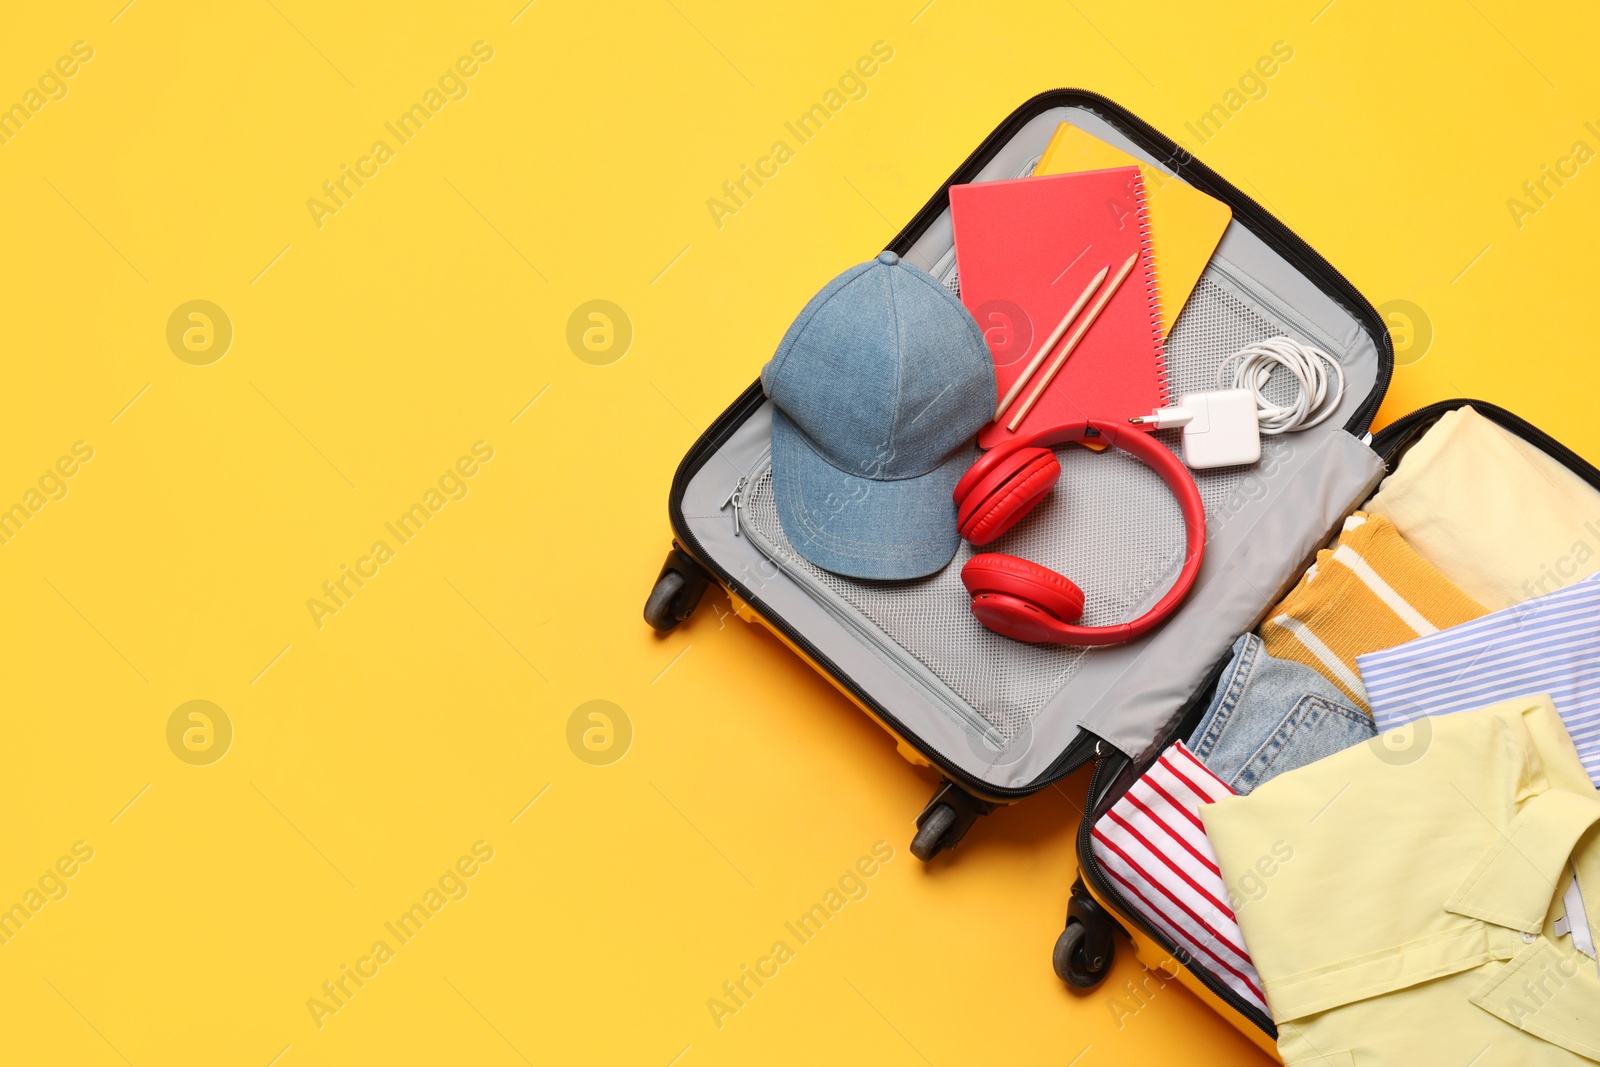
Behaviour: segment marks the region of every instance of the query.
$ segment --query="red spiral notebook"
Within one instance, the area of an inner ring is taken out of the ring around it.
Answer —
[[[951,186],[949,195],[962,300],[983,331],[996,365],[998,396],[1003,395],[1098,271],[1109,265],[1108,280],[1136,252],[1139,261],[1016,432],[1025,435],[1092,417],[1120,421],[1167,405],[1168,392],[1162,341],[1162,320],[1141,177],[1136,166],[1113,169]],[[1056,358],[1054,350],[1003,418],[980,431],[979,444],[988,449],[1012,436],[1005,426]]]

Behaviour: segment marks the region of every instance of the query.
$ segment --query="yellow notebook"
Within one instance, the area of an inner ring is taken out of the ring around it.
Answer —
[[[1169,333],[1232,218],[1230,207],[1195,188],[1164,174],[1127,153],[1067,123],[1061,123],[1033,173],[1037,176],[1138,165],[1144,182],[1162,316],[1163,336]]]

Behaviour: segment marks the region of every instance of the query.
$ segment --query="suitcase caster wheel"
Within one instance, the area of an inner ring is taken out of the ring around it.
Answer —
[[[957,814],[953,808],[944,804],[938,804],[926,813],[926,817],[921,822],[910,846],[911,853],[921,861],[926,862],[946,847],[953,847],[953,842],[947,843],[944,839],[947,833],[956,822]]]
[[[978,818],[994,810],[995,805],[967,793],[951,782],[944,781],[916,819],[917,830],[910,847],[914,856],[926,863],[943,850],[955,848]]]
[[[1058,938],[1052,956],[1053,969],[1060,979],[1075,988],[1087,990],[1095,987],[1108,976],[1114,956],[1114,943],[1109,936],[1102,939],[1106,947],[1103,954],[1091,959],[1087,951],[1088,931],[1084,923],[1072,918]]]
[[[675,546],[669,553],[646,602],[643,613],[646,622],[657,632],[666,633],[674,629],[692,613],[710,582],[710,575],[697,563],[680,549]]]
[[[651,591],[644,608],[644,620],[656,631],[666,633],[677,627],[683,620],[677,617],[673,609],[673,601],[682,592],[686,585],[682,576],[675,572],[668,572],[659,579]]]

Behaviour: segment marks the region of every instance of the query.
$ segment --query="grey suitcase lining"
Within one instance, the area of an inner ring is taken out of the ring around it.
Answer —
[[[964,544],[951,567],[915,582],[862,582],[822,572],[793,553],[777,521],[769,474],[770,406],[765,404],[728,438],[685,488],[682,514],[704,551],[789,623],[929,747],[980,781],[1012,790],[1036,781],[1083,728],[1129,755],[1139,754],[1176,714],[1237,634],[1248,628],[1296,578],[1315,549],[1382,476],[1381,461],[1341,428],[1372,390],[1380,368],[1377,349],[1358,321],[1249,230],[1235,221],[1167,341],[1167,363],[1173,394],[1213,387],[1219,361],[1248,342],[1282,332],[1318,345],[1340,360],[1349,382],[1338,413],[1312,430],[1264,440],[1263,462],[1256,468],[1196,472],[1208,518],[1207,558],[1195,588],[1176,617],[1140,642],[1099,649],[1023,645],[989,633],[970,618],[958,568],[974,551]],[[1087,593],[1086,622],[1103,625],[1134,617],[1168,587],[1181,559],[1182,528],[1176,505],[1154,474],[1116,450],[1096,455],[1074,448],[1062,450],[1063,479],[1045,504],[992,548],[1037,559],[1077,580]],[[1026,173],[1063,119],[1153,163],[1150,156],[1089,110],[1063,107],[1043,113],[1024,125],[981,170],[980,181]],[[947,211],[923,232],[904,257],[956,288]]]

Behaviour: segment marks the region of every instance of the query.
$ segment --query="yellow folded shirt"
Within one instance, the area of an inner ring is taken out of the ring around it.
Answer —
[[[1269,655],[1302,663],[1321,673],[1370,713],[1357,668],[1357,655],[1386,648],[1483,616],[1488,613],[1407,544],[1391,521],[1359,510],[1347,519],[1336,548],[1321,550],[1301,581],[1270,613],[1258,632]]]
[[[1566,466],[1466,406],[1443,415],[1407,453],[1365,508],[1392,521],[1410,544],[1471,597],[1495,611],[1569,585],[1600,570],[1600,493]]]
[[[1575,1067],[1600,1061],[1600,978],[1586,950],[1600,935],[1600,799],[1550,698],[1531,695],[1480,709],[1425,718],[1271,779],[1246,796],[1223,797],[1198,809],[1225,882],[1240,892],[1234,910],[1278,1029],[1278,1051],[1288,1067],[1491,1067]],[[1582,945],[1573,934],[1580,914],[1586,921]]]

